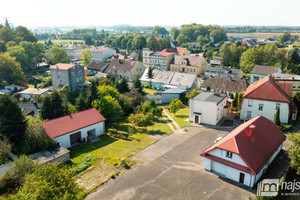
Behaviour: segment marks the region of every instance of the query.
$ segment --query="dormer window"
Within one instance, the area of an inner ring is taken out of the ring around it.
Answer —
[[[232,152],[227,151],[226,154],[227,159],[228,158],[232,158]]]

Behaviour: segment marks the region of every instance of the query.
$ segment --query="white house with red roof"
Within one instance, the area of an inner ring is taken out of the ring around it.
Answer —
[[[288,123],[290,115],[294,121],[297,115],[297,111],[293,107],[291,103],[292,91],[292,87],[293,87],[291,83],[283,83],[277,82],[269,75],[262,79],[250,85],[246,90],[243,96],[240,115],[240,119],[247,120],[257,116],[262,115],[268,119],[273,121],[276,111],[279,106],[280,110],[280,121],[283,123]]]
[[[270,120],[260,115],[242,124],[212,145],[201,154],[205,159],[205,169],[216,173],[221,176],[243,184],[252,187],[260,178],[281,150],[283,141],[285,141],[286,137],[282,131]]]
[[[156,52],[152,51],[148,48],[144,48],[143,51],[143,63],[146,68],[152,67],[156,69],[164,71],[170,68],[170,64],[172,60],[174,55],[184,56],[185,55],[189,55],[189,53],[188,49],[180,47],[176,47],[174,48],[167,48],[159,52]]]
[[[77,143],[83,140],[87,137],[87,138],[91,138],[99,136],[105,134],[105,118],[94,108],[89,109],[65,116],[50,120],[43,123],[43,127],[48,136],[58,142],[60,146],[68,148]]]

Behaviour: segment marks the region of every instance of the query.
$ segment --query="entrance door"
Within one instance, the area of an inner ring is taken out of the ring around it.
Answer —
[[[81,138],[81,132],[76,132],[78,133],[71,134],[70,137],[70,142],[72,146],[74,144],[80,142]]]
[[[244,183],[245,174],[244,173],[240,173],[239,183]]]
[[[195,123],[198,124],[199,122],[199,116],[197,115],[195,115]]]

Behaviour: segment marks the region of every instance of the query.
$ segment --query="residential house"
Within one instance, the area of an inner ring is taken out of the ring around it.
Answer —
[[[24,86],[16,85],[7,85],[9,86],[5,86],[5,87],[6,90],[10,90],[11,92],[24,90],[25,89],[29,86],[25,85],[27,86],[23,85]]]
[[[283,123],[288,123],[290,116],[294,121],[297,115],[297,111],[293,107],[291,103],[292,91],[292,83],[283,83],[277,82],[269,75],[264,78],[250,85],[245,92],[243,96],[240,115],[240,119],[244,120],[248,120],[259,115],[262,115],[273,122],[276,111],[279,106],[280,109],[280,121]]]
[[[88,45],[78,45],[80,46],[74,45],[76,46],[71,46],[63,48],[61,49],[64,49],[66,52],[70,60],[79,60],[81,59],[81,55],[82,51],[83,50],[87,48],[90,49]]]
[[[115,77],[115,78],[120,79],[124,78],[129,81],[133,81],[140,78],[143,74],[145,70],[145,66],[140,62],[132,60],[113,59],[105,69],[104,72]]]
[[[135,51],[134,51],[129,55],[130,59],[135,60],[139,59],[138,58],[138,53]]]
[[[248,40],[244,40],[242,43],[243,46],[248,47],[253,47],[258,46],[257,40],[253,39],[246,39]]]
[[[194,98],[190,100],[189,107],[190,111],[189,112],[189,120],[196,124],[205,124],[216,125],[226,113],[226,103],[227,95],[218,93],[204,91],[198,95]]]
[[[225,92],[236,94],[234,93],[239,93],[246,90],[248,86],[248,84],[246,80],[242,79],[235,79],[224,77],[211,77],[203,81],[201,88],[203,91],[204,89],[205,91],[208,86],[211,88],[211,91],[220,92],[226,93]]]
[[[221,59],[221,57],[213,57],[211,61],[210,59],[210,65],[215,66],[220,66],[222,62]]]
[[[242,124],[227,134],[217,142],[213,144],[200,155],[205,158],[205,169],[216,173],[220,176],[234,181],[250,187],[253,187],[258,181],[276,157],[282,148],[282,143],[285,141],[286,137],[282,131],[271,121],[260,115]]]
[[[189,46],[189,48],[195,49],[196,48],[200,46],[200,44],[196,42],[186,42],[188,43],[184,43]]]
[[[43,123],[43,127],[48,136],[53,139],[57,141],[59,145],[65,148],[68,148],[75,144],[85,140],[85,138],[89,139],[95,137],[105,134],[105,118],[94,108],[89,109],[65,116],[50,120]]]
[[[292,96],[293,96],[297,93],[295,92],[300,92],[300,77],[299,75],[285,74],[278,73],[274,73],[273,75],[272,73],[272,77],[277,81],[281,83],[292,83],[293,86],[292,91]]]
[[[25,115],[30,115],[32,116],[39,113],[41,107],[41,103],[33,102],[34,103],[26,102],[20,102],[18,103]]]
[[[104,72],[106,68],[109,64],[110,63],[106,62],[95,61],[94,60],[92,61],[85,67],[89,70],[93,71],[95,73],[100,72]]]
[[[279,67],[267,66],[259,65],[255,65],[255,66],[251,72],[250,81],[250,83],[253,83],[267,76],[267,75],[271,75],[275,73],[277,73],[281,74],[282,72],[281,68]]]
[[[171,48],[173,48],[180,47],[180,44],[176,41],[172,41],[171,43],[170,41]]]
[[[187,55],[183,56],[179,56],[175,55],[174,60],[174,61],[170,66],[170,71],[177,72],[192,74],[198,75],[202,75],[208,64],[207,63],[207,62],[203,56],[195,55],[197,56],[191,56]]]
[[[242,70],[229,67],[224,67],[215,66],[210,64],[204,71],[204,76],[205,78],[214,77],[225,77],[235,79],[241,79],[243,76],[243,72]]]
[[[254,36],[234,36],[235,40],[235,42],[239,42],[238,41],[242,42],[248,40],[253,40],[258,41],[258,37]]]
[[[73,92],[78,88],[80,88],[85,81],[84,67],[82,65],[74,64],[70,64],[58,63],[58,64],[50,66],[50,68],[52,76],[51,75],[52,80],[52,84],[55,89],[59,89],[63,87],[65,85],[69,85],[71,91]]]
[[[100,46],[102,47],[98,47],[91,49],[92,57],[92,59],[91,60],[104,62],[109,58],[111,58],[115,53],[116,55],[116,50],[113,49],[108,47]]]
[[[189,55],[189,51],[185,48],[178,47],[174,48],[167,48],[159,52],[154,52],[152,51],[148,48],[144,48],[143,51],[143,63],[146,68],[151,67],[160,70],[164,71],[169,69],[170,68],[170,64],[174,58],[175,55],[181,55],[179,56],[185,55]]]
[[[176,72],[166,71],[155,70],[157,69],[153,70],[153,77],[151,80],[151,86],[155,88],[156,89],[161,90],[175,88],[180,88],[188,90],[196,89],[200,89],[200,82],[197,76],[193,74],[185,74]],[[143,85],[150,85],[150,80],[148,77],[148,69],[146,69],[144,73],[140,79]]]
[[[24,90],[17,93],[20,95],[20,98],[27,99],[27,100],[31,99],[38,98],[42,95],[48,95],[49,93],[49,89],[45,88],[44,89],[38,88],[28,88]]]

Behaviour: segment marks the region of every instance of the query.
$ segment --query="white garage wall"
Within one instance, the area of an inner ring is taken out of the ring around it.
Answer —
[[[58,143],[59,141],[60,146],[67,148],[71,147],[70,139],[70,135],[72,134],[80,131],[81,133],[81,138],[84,138],[88,136],[87,132],[90,130],[95,129],[96,136],[99,136],[105,134],[105,123],[104,121],[99,123],[77,130],[61,136],[54,138]]]

